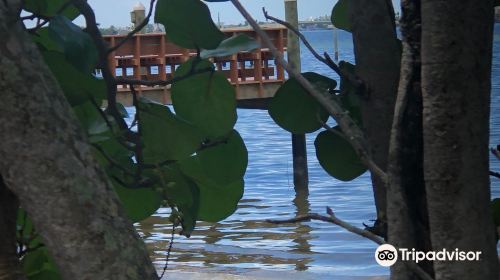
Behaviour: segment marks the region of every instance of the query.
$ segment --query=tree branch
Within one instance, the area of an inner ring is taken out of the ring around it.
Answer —
[[[266,222],[277,224],[294,223],[306,221],[317,220],[326,222],[334,224],[340,226],[348,231],[370,240],[377,244],[382,245],[386,242],[380,237],[376,235],[369,231],[361,229],[350,224],[336,217],[333,211],[330,207],[327,207],[327,212],[328,216],[320,215],[316,213],[312,213],[304,215],[299,215],[294,218],[283,220],[266,220]],[[427,274],[424,270],[415,263],[410,261],[407,261],[403,263],[408,266],[412,270],[422,279],[427,280],[433,280],[433,278]]]
[[[152,15],[153,7],[156,0],[151,0],[150,2],[149,9],[148,13],[144,20],[138,25],[130,32],[127,35],[127,36],[116,45],[106,51],[108,55],[115,51],[128,41],[131,38],[143,28],[147,25]]]
[[[489,171],[489,175],[500,179],[500,173],[492,171]]]
[[[288,29],[296,34],[316,59],[320,61],[329,67],[339,75],[339,76],[348,80],[356,87],[359,87],[363,85],[363,82],[358,78],[345,71],[338,66],[330,57],[326,51],[323,57],[314,49],[307,39],[299,30],[289,23],[285,21],[272,16],[268,14],[264,7],[262,8],[265,18],[273,21],[284,26]]]
[[[87,0],[73,0],[74,5],[84,17],[86,22],[86,30],[93,40],[99,54],[99,61],[102,66],[102,72],[107,88],[107,99],[108,105],[107,110],[111,116],[115,119],[119,126],[123,130],[128,130],[128,126],[121,116],[116,105],[116,99],[117,85],[114,76],[111,72],[107,58],[108,54],[96,21],[95,15],[92,9],[86,1]]]
[[[241,4],[238,0],[231,0],[232,3],[243,16],[261,38],[263,43],[273,54],[277,63],[285,68],[291,77],[297,80],[302,87],[325,108],[328,113],[334,118],[348,138],[350,143],[353,147],[360,158],[370,171],[380,177],[384,183],[387,183],[387,177],[385,172],[374,162],[367,142],[362,131],[348,114],[346,114],[341,106],[327,94],[320,92],[306,79],[297,71],[290,67],[285,59],[284,60],[283,54],[278,51],[268,36],[260,27],[257,23]]]

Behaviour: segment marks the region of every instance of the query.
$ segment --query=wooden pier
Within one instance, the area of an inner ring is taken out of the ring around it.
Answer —
[[[171,79],[176,68],[191,57],[196,55],[196,50],[183,49],[170,42],[164,33],[153,33],[149,34],[138,34],[126,42],[108,57],[112,73],[123,78],[146,80],[164,80]],[[250,52],[241,52],[230,56],[215,58],[213,60],[217,70],[225,74],[236,90],[236,96],[239,108],[266,109],[268,101],[275,93],[285,79],[284,69],[280,65],[275,65],[273,56],[268,48],[260,48]],[[171,104],[170,91],[170,86],[142,87],[135,87],[142,96],[164,104]],[[286,50],[287,42],[287,32],[285,28],[280,26],[273,26],[263,28],[281,53]],[[125,85],[118,85],[118,101],[127,107],[132,104],[131,90]],[[250,28],[238,28],[236,29],[223,29],[224,34],[229,37],[239,34],[245,34],[260,41],[260,37]],[[112,35],[103,37],[108,42],[110,47],[117,46],[127,35]]]

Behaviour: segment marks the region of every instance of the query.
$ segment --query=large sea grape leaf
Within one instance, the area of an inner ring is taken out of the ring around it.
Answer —
[[[201,53],[201,58],[220,57],[228,56],[239,52],[246,51],[251,51],[255,49],[259,48],[260,44],[254,39],[245,34],[239,34],[234,36],[233,36],[224,40],[220,44],[216,49],[210,50],[203,50]]]
[[[194,228],[195,227],[199,212],[199,199],[200,193],[198,188],[194,181],[182,173],[177,165],[173,165],[164,167],[153,170],[152,172],[161,183],[167,200],[170,206],[175,206],[179,212],[173,213],[181,218],[181,224],[183,229],[182,234],[189,237]]]
[[[49,35],[57,45],[58,44],[63,51],[68,61],[77,69],[84,73],[90,73],[95,67],[97,63],[98,54],[94,44],[92,38],[79,27],[64,16],[56,16],[50,21],[49,28]]]
[[[197,218],[198,220],[210,222],[217,222],[226,218],[236,211],[238,203],[243,195],[244,189],[244,183],[243,178],[239,178],[233,182],[225,184],[219,184],[213,181],[207,173],[203,165],[203,164],[197,156],[194,156],[179,163],[181,170],[195,182],[200,192],[199,195],[199,210]]]
[[[150,216],[161,206],[162,198],[161,194],[152,188],[149,187],[145,188],[128,188],[121,185],[113,179],[114,184],[114,188],[119,197],[121,202],[126,212],[128,217],[134,222],[138,222]]]
[[[224,34],[217,28],[211,17],[210,11],[204,2],[197,0],[159,0],[156,5],[155,18],[155,22],[163,24],[168,38],[178,46],[191,49],[215,49],[224,38]]]
[[[144,146],[143,153],[145,162],[152,164],[157,164],[169,160],[177,160],[188,157],[192,154],[201,146],[202,136],[197,128],[173,114],[167,106],[150,102],[145,99],[141,99],[139,106],[140,119],[139,124]]]
[[[243,178],[248,164],[248,153],[244,142],[239,133],[235,130],[233,130],[229,137],[211,147],[204,149],[198,152],[197,155],[203,170],[207,177],[214,181],[217,184],[226,185],[239,179]]]
[[[277,91],[269,106],[269,113],[273,120],[281,127],[288,131],[296,134],[300,134],[314,132],[323,126],[321,122],[325,123],[329,116],[328,114],[318,102],[300,85],[298,81],[292,78],[286,81]],[[319,90],[323,92],[327,92],[331,89],[335,89],[337,84],[336,81],[324,76],[311,72],[307,72],[302,75]]]
[[[351,181],[364,173],[367,169],[361,161],[355,151],[347,140],[338,134],[330,131],[324,131],[319,133],[315,141],[316,155],[320,164],[327,173],[337,179],[343,181]],[[341,133],[339,128],[335,127],[334,129]]]
[[[344,77],[341,77],[340,82],[340,101],[343,107],[357,123],[358,125],[362,125],[362,120],[361,101],[359,89],[354,85],[352,84],[350,80]],[[350,73],[350,75],[355,76],[355,65],[344,61],[339,61],[339,68],[346,72]]]
[[[339,0],[335,5],[332,11],[331,17],[331,21],[334,26],[340,29],[350,32],[352,27],[350,18],[349,17],[349,7],[350,3],[348,3],[352,0]]]
[[[225,76],[221,73],[211,71],[193,75],[188,78],[178,81],[173,84],[171,89],[173,106],[177,115],[201,129],[205,136],[212,139],[218,137],[226,136],[232,129],[236,122],[237,117],[236,108],[236,96],[234,87],[230,84]],[[189,75],[192,70],[213,68],[213,64],[205,60],[200,61],[193,58],[181,65],[175,73],[175,77],[183,77]]]
[[[49,68],[58,81],[70,105],[75,106],[87,102],[92,98],[99,104],[105,98],[106,92],[106,86],[104,81],[96,78],[90,74],[83,73],[79,71],[74,67],[68,63],[63,54],[52,51],[44,51],[42,54]]]
[[[23,9],[27,11],[41,16],[48,17],[52,17],[58,14],[65,16],[71,20],[76,18],[80,13],[74,5],[67,5],[71,0],[24,0]]]
[[[86,102],[84,103],[73,107],[73,111],[74,111],[82,126],[86,131],[89,137],[96,135],[102,134],[110,130],[102,116],[99,112],[100,108],[96,108],[91,102]]]

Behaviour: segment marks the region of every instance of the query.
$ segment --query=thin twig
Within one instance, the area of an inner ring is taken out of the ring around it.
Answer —
[[[340,226],[348,231],[370,240],[377,244],[382,245],[386,242],[380,237],[376,235],[371,232],[354,226],[336,217],[333,211],[330,207],[327,207],[327,212],[328,216],[325,216],[314,213],[304,215],[300,215],[290,219],[282,220],[266,220],[266,222],[277,224],[293,223],[313,220],[317,220],[326,222],[334,224]],[[428,280],[433,280],[433,278],[428,274],[419,266],[415,262],[407,261],[403,263],[418,275],[421,279]]]
[[[131,38],[136,34],[141,31],[141,29],[145,27],[148,23],[152,15],[153,7],[156,0],[151,0],[148,13],[144,20],[138,25],[130,32],[127,35],[127,36],[116,45],[111,48],[108,49],[107,52],[108,55],[115,51],[128,41]]]
[[[331,63],[328,61],[317,52],[312,46],[306,38],[299,30],[289,23],[285,21],[269,15],[265,8],[263,6],[262,10],[264,14],[265,18],[273,21],[284,26],[291,31],[295,33],[309,50],[313,55],[314,57],[328,66],[333,70],[340,76],[342,76],[341,70],[340,69],[336,63]]]
[[[362,131],[355,122],[348,114],[343,114],[344,111],[340,105],[327,94],[320,92],[306,79],[297,71],[288,65],[287,61],[284,59],[283,54],[279,52],[270,39],[268,35],[264,32],[253,18],[238,0],[231,0],[232,3],[243,16],[261,38],[264,45],[269,48],[278,64],[284,67],[291,77],[297,80],[300,85],[314,98],[322,105],[325,109],[336,121],[342,130],[346,135],[350,143],[362,161],[372,173],[379,177],[385,183],[387,183],[387,174],[374,162],[367,142]]]
[[[489,171],[489,175],[500,179],[500,173],[492,171]]]
[[[289,23],[283,20],[277,18],[268,14],[264,7],[262,8],[265,18],[273,21],[284,26],[288,29],[296,34],[307,48],[311,52],[315,58],[323,63],[329,67],[339,75],[339,76],[348,80],[356,87],[360,87],[363,83],[360,79],[354,76],[348,72],[340,68],[330,57],[327,52],[324,53],[324,57],[319,54],[309,42],[302,32],[301,32],[295,27]]]
[[[173,223],[172,226],[172,230],[171,237],[167,251],[166,259],[165,260],[165,264],[162,272],[159,279],[161,280],[166,272],[167,268],[168,270],[168,265],[172,249],[174,241],[176,223]]]
[[[383,239],[369,231],[356,227],[338,218],[331,212],[332,214],[328,216],[321,215],[316,213],[312,213],[304,215],[300,215],[290,219],[282,220],[265,220],[267,222],[275,224],[294,223],[304,221],[317,220],[326,222],[334,224],[339,226],[351,232],[366,238],[380,245],[385,243]],[[327,211],[330,212],[331,208],[327,207]]]
[[[320,119],[319,115],[317,116],[318,120],[324,129],[325,129],[348,141],[345,134],[342,133],[342,132],[331,127],[326,123]]]

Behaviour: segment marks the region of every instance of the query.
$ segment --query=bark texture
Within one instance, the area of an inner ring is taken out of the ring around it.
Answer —
[[[25,279],[19,263],[16,248],[16,220],[18,205],[17,198],[5,186],[0,175],[0,280],[12,280]]]
[[[386,170],[390,133],[399,78],[400,60],[400,45],[396,36],[393,7],[391,0],[351,0],[350,5],[350,14],[356,61],[356,73],[366,85],[362,106],[363,110],[363,125],[365,134],[370,146],[374,161],[381,169]],[[384,224],[386,220],[386,187],[380,178],[372,174],[372,179],[378,220]]]
[[[481,261],[449,262],[435,262],[434,266],[436,279],[499,279],[498,262],[494,228],[489,204],[490,198],[489,166],[488,153],[493,19],[493,1],[454,0],[446,1],[422,0],[422,78],[424,149],[424,170],[433,250],[445,248],[449,250],[481,251]]]
[[[413,248],[424,252],[432,250],[430,238],[426,200],[423,166],[422,98],[421,85],[421,29],[420,0],[403,0],[401,4],[402,14],[400,21],[400,26],[403,37],[403,48],[399,89],[396,103],[390,143],[388,172],[389,180],[387,198],[388,233],[388,243],[400,248]],[[391,269],[391,277],[398,280],[411,279],[419,279],[419,277],[402,262],[397,262]],[[428,274],[433,275],[432,262],[420,262],[419,264]]]
[[[0,113],[0,171],[6,185],[19,199],[20,205],[25,209],[65,279],[158,279],[156,273],[143,243],[122,208],[109,180],[93,158],[90,147],[84,134],[57,84],[33,43],[23,30],[17,18],[17,13],[20,0],[5,0],[0,2],[0,85],[2,96],[2,109]]]

